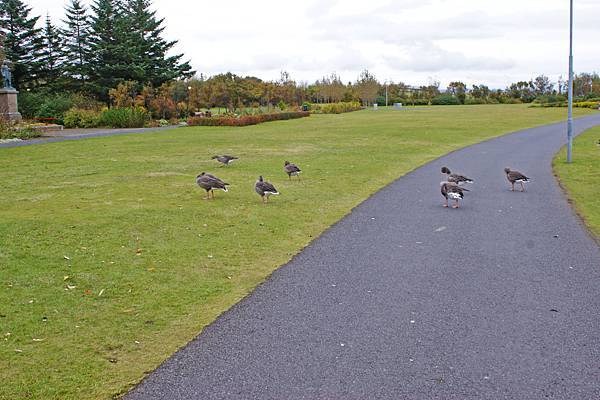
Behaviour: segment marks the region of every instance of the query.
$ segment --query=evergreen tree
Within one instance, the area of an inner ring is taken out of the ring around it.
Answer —
[[[184,78],[193,76],[189,62],[180,62],[183,55],[166,56],[178,41],[172,41],[168,42],[162,38],[164,18],[158,19],[155,11],[150,10],[152,0],[126,0],[128,25],[131,29],[128,34],[134,70],[138,73],[132,79],[158,87],[164,83],[177,78]]]
[[[42,40],[43,46],[41,50],[39,59],[41,66],[39,79],[41,84],[48,86],[57,86],[62,73],[63,62],[62,39],[59,30],[52,25],[49,15],[47,15],[46,22],[42,35]]]
[[[66,18],[63,22],[65,27],[62,31],[64,40],[63,53],[65,74],[70,77],[75,81],[73,86],[77,89],[81,89],[88,77],[89,73],[89,67],[90,49],[88,41],[89,37],[89,20],[85,6],[81,4],[80,0],[71,0],[71,3],[66,6],[65,10]]]
[[[22,89],[34,86],[38,78],[40,70],[39,56],[42,45],[40,34],[41,29],[35,28],[36,23],[39,17],[28,17],[32,9],[27,6],[20,0],[0,0],[0,29],[5,38],[5,47],[4,49],[6,58],[13,62],[13,86],[18,89]]]
[[[89,79],[95,92],[101,100],[108,101],[108,92],[110,88],[115,88],[120,82],[133,79],[129,78],[136,75],[131,60],[128,37],[130,28],[126,24],[124,11],[117,0],[96,0],[91,6],[93,13],[91,17],[89,40],[90,46],[90,58]]]

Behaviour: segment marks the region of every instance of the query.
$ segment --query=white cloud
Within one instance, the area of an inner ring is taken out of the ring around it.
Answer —
[[[296,80],[312,81],[334,71],[338,72],[344,81],[355,80],[361,69],[368,68],[381,80],[388,79],[423,85],[432,76],[446,84],[452,80],[462,80],[469,84],[483,82],[494,87],[502,87],[513,81],[531,78],[541,73],[554,77],[566,75],[568,44],[568,2],[564,0],[369,0],[265,0],[258,2],[239,0],[218,3],[189,0],[154,0],[159,16],[166,18],[166,36],[180,40],[175,50],[186,55],[198,72],[212,74],[229,71],[241,74],[253,74],[265,79],[277,79],[281,70],[288,70]],[[577,71],[600,70],[598,59],[600,0],[576,0],[575,5],[575,67]],[[25,0],[40,15],[50,14],[54,21],[62,19],[65,0]]]

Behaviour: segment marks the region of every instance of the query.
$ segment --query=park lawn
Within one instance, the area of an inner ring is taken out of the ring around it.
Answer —
[[[561,108],[531,108],[519,105],[424,107],[406,111],[368,110],[338,115],[320,115],[241,128],[191,127],[153,133],[89,139],[0,150],[0,399],[101,399],[124,393],[223,312],[244,297],[275,270],[371,194],[407,172],[452,150],[515,130],[562,120],[567,113]],[[232,184],[229,193],[218,192],[215,201],[202,200],[204,193],[195,184],[195,176],[202,171],[212,172]],[[259,174],[275,184],[282,194],[264,206],[252,188]],[[285,159],[297,163],[305,171],[300,182],[290,182],[282,170]],[[228,167],[219,167],[209,157],[219,153],[234,154],[242,159]],[[577,116],[592,112],[578,109]]]
[[[566,148],[562,149],[554,159],[554,169],[574,206],[577,211],[596,238],[600,241],[600,200],[598,196],[600,192],[600,148],[598,144],[600,140],[600,127],[595,127],[585,132],[574,139],[573,148],[573,161],[570,165],[566,163]]]

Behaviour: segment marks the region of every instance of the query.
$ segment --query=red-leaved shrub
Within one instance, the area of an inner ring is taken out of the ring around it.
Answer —
[[[188,125],[193,126],[244,126],[260,124],[264,122],[293,119],[305,117],[308,117],[311,113],[302,111],[296,112],[286,112],[270,114],[248,115],[237,117],[192,117],[188,119]]]

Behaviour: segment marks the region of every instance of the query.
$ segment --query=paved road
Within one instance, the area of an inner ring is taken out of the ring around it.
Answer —
[[[135,128],[113,129],[70,129],[48,133],[46,137],[28,140],[0,143],[0,148],[4,148],[17,147],[71,140],[77,140],[95,137],[99,137],[130,134],[135,134],[153,132],[164,130],[173,129],[178,126],[166,126],[168,127],[146,128]]]
[[[501,399],[600,399],[600,250],[572,212],[551,174],[551,158],[564,142],[565,123],[523,131],[457,151],[412,172],[371,197],[271,277],[252,294],[212,324],[200,336],[166,362],[125,398],[130,399]],[[440,167],[446,165],[477,180],[460,210],[444,209],[439,191]],[[509,165],[533,177],[527,193],[510,192],[502,169]],[[576,132],[600,123],[600,114],[576,120]]]

